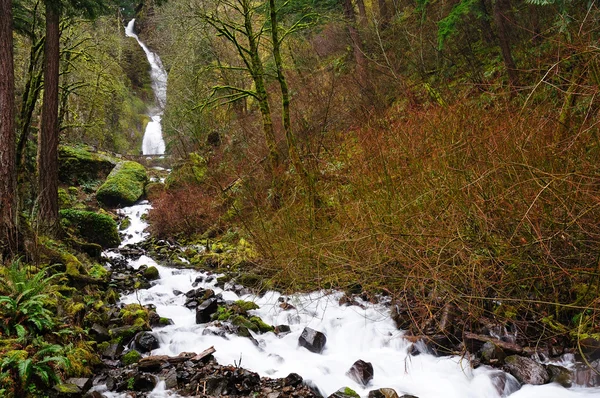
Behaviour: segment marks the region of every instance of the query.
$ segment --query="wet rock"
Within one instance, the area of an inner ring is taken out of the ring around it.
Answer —
[[[550,377],[544,366],[529,358],[513,355],[505,358],[505,369],[516,378],[520,382],[525,384],[540,385],[548,383],[550,379]]]
[[[138,373],[134,376],[133,383],[133,390],[143,392],[149,392],[153,390],[158,382],[158,378],[154,375],[146,373]]]
[[[359,384],[365,386],[372,380],[373,376],[373,367],[370,362],[366,362],[362,360],[357,360],[348,371],[346,375]]]
[[[168,369],[164,369],[159,375],[159,379],[164,380],[165,384],[166,389],[173,389],[177,388],[178,384],[177,376],[177,372],[175,368],[172,368]]]
[[[155,349],[159,348],[159,344],[158,340],[152,333],[148,332],[139,332],[135,337],[134,341],[134,345],[137,350],[142,353],[147,353]]]
[[[295,387],[299,385],[303,382],[303,378],[301,376],[296,373],[290,373],[284,380],[284,386],[288,386]]]
[[[380,388],[382,389],[374,390],[370,391],[368,397],[371,398],[399,398],[398,394],[397,393],[394,389],[388,388]]]
[[[355,391],[348,387],[342,387],[337,391],[330,395],[328,398],[360,398],[360,397]]]
[[[126,366],[134,364],[138,362],[141,358],[141,354],[136,350],[131,350],[124,354],[121,360],[124,366],[125,365]]]
[[[70,378],[66,380],[67,385],[68,384],[73,384],[77,386],[80,390],[80,391],[85,393],[86,392],[91,388],[93,384],[93,380],[90,378]]]
[[[213,314],[218,310],[218,302],[217,298],[213,297],[213,298],[208,299],[203,302],[196,308],[196,324],[201,324],[210,322],[212,313]]]
[[[168,364],[169,357],[165,355],[157,355],[153,356],[150,356],[143,358],[139,361],[137,366],[140,371],[152,372],[153,371],[158,371],[164,366],[162,365]]]
[[[228,381],[226,377],[218,376],[213,376],[215,377],[210,377],[204,380],[206,390],[206,394],[213,396],[220,396],[224,395],[228,393]]]
[[[322,333],[308,327],[305,327],[298,341],[300,346],[304,347],[310,351],[314,353],[321,353],[323,350],[326,343],[326,336]]]
[[[279,325],[274,327],[274,333],[281,337],[291,332],[290,326],[286,325]]]
[[[496,371],[490,375],[490,379],[493,385],[496,389],[499,396],[505,397],[510,396],[514,392],[520,389],[521,385],[514,377],[509,374],[500,371]]]
[[[185,307],[191,310],[196,309],[198,306],[198,301],[195,297],[193,298],[188,298],[184,304]]]
[[[550,376],[550,381],[557,383],[561,385],[566,388],[571,388],[573,381],[573,371],[558,365],[548,364],[546,368]]]

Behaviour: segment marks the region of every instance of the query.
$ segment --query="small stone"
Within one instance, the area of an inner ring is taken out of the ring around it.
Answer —
[[[355,391],[348,387],[342,387],[337,391],[330,395],[328,398],[360,398],[360,397]]]
[[[357,360],[348,371],[346,375],[359,384],[365,386],[372,380],[374,371],[371,362],[366,362],[362,360]]]
[[[571,388],[573,381],[573,371],[558,365],[549,364],[545,367],[550,375],[550,381],[557,383],[561,385],[566,388]]]
[[[326,336],[322,333],[306,326],[298,340],[300,345],[305,348],[314,353],[321,353],[323,350],[326,343]]]
[[[377,390],[373,390],[369,392],[368,398],[399,398],[398,394],[397,393],[394,389],[388,388],[382,388]]]
[[[66,380],[67,385],[68,384],[74,384],[83,392],[85,392],[92,388],[93,384],[93,380],[90,378],[70,378]]]
[[[217,298],[213,297],[213,298],[208,299],[203,302],[196,308],[196,324],[201,324],[206,323],[211,321],[211,315],[217,311],[218,307],[218,302]]]
[[[290,373],[284,380],[284,386],[290,386],[295,387],[299,385],[303,382],[303,378],[299,375],[296,373]]]
[[[274,329],[275,334],[282,336],[287,334],[291,332],[290,326],[286,325],[276,325]]]

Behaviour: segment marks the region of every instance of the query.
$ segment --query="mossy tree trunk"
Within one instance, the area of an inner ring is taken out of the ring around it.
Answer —
[[[0,0],[0,253],[5,252],[14,253],[16,249],[16,223],[17,217],[15,140],[14,79],[12,4],[12,0]]]
[[[516,65],[513,59],[507,25],[509,21],[508,17],[511,7],[510,0],[494,0],[493,7],[493,12],[494,20],[498,37],[498,40],[504,63],[506,67],[510,87],[513,91],[518,85],[518,78]]]

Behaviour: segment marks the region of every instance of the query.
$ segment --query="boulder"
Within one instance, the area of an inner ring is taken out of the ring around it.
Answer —
[[[93,385],[93,382],[92,378],[70,378],[66,380],[67,385],[68,384],[73,384],[75,385],[84,393],[91,389]]]
[[[158,383],[158,378],[154,375],[146,373],[136,373],[133,380],[133,390],[143,392],[149,392],[153,390]]]
[[[143,275],[146,279],[150,281],[159,279],[160,277],[158,269],[154,266],[149,267],[143,271]]]
[[[95,323],[94,323],[90,329],[89,331],[89,335],[96,341],[100,343],[110,340],[110,336],[107,328],[99,324]]]
[[[110,207],[125,206],[131,205],[141,198],[144,193],[144,187],[147,181],[146,169],[141,164],[131,161],[127,161],[118,164],[111,172],[105,182],[98,189],[96,193],[97,200],[103,204]]]
[[[284,386],[288,386],[295,387],[299,385],[303,382],[303,378],[301,376],[296,373],[290,373],[284,380]]]
[[[134,364],[138,362],[141,358],[141,354],[136,350],[131,350],[124,354],[121,360],[124,366],[125,365],[126,366]]]
[[[218,302],[217,298],[213,297],[206,300],[201,303],[196,309],[196,323],[201,324],[206,323],[211,321],[211,315],[217,312],[218,306]]]
[[[544,366],[530,358],[514,355],[505,358],[505,369],[511,374],[520,382],[525,384],[540,385],[548,383],[550,380],[550,376]]]
[[[322,333],[318,331],[312,329],[308,327],[305,327],[298,341],[300,346],[304,347],[310,351],[314,353],[321,353],[323,350],[326,343],[326,336]]]
[[[79,185],[105,179],[116,165],[116,160],[107,156],[91,152],[81,147],[59,146],[58,154],[59,158],[59,163],[58,178],[61,183],[72,185]]]
[[[135,336],[134,341],[134,345],[137,350],[142,353],[147,353],[155,349],[159,348],[159,343],[157,338],[152,333],[148,332],[140,332]]]
[[[573,371],[569,369],[557,365],[549,364],[546,368],[550,376],[550,381],[557,383],[561,385],[566,388],[570,388],[573,383]]]
[[[83,238],[88,242],[100,245],[103,248],[115,247],[120,244],[120,240],[116,222],[108,215],[89,211],[70,209],[64,209],[59,212],[61,219],[61,226],[67,230],[71,230],[74,234]]]
[[[368,397],[371,398],[399,398],[398,394],[397,393],[394,389],[388,388],[380,388],[382,389],[374,390],[370,391]]]
[[[62,384],[58,384],[54,386],[55,396],[59,398],[80,398],[82,395],[82,391],[77,385],[69,383]]]
[[[365,386],[372,380],[373,376],[373,367],[370,362],[366,362],[362,360],[357,360],[351,367],[346,374],[348,376],[353,380],[359,384]]]
[[[506,354],[502,348],[492,342],[488,341],[489,342],[485,342],[480,350],[480,356],[483,363],[494,366],[499,366],[503,365],[506,357]]]

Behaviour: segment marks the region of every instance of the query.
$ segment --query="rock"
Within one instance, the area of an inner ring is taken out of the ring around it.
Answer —
[[[544,366],[529,358],[513,355],[505,358],[505,369],[511,374],[520,382],[525,384],[540,385],[548,383],[550,379],[550,377]]]
[[[503,365],[506,357],[506,353],[498,346],[490,341],[485,342],[480,350],[480,354],[482,362],[489,365],[495,366],[499,366]]]
[[[330,395],[328,398],[360,398],[360,397],[355,391],[348,387],[342,387],[337,391]]]
[[[368,397],[371,398],[399,398],[399,397],[395,390],[390,388],[380,388],[382,389],[374,390],[370,391]]]
[[[108,215],[89,211],[69,209],[60,210],[61,226],[68,230],[72,230],[75,235],[80,236],[88,242],[97,244],[104,248],[115,247],[120,244],[120,240],[116,222]]]
[[[78,185],[105,179],[116,165],[116,160],[100,154],[91,152],[80,147],[73,147],[61,145],[58,150],[59,164],[58,177],[60,182],[69,185]]]
[[[303,378],[301,376],[296,373],[290,373],[284,380],[284,386],[288,386],[295,387],[299,385],[303,382]]]
[[[314,353],[321,353],[323,350],[326,343],[326,337],[323,333],[314,330],[308,327],[305,327],[298,341],[300,346],[304,347],[310,351]]]
[[[204,380],[206,390],[206,394],[212,396],[220,396],[224,395],[228,393],[228,382],[227,378],[218,376],[212,376]]]
[[[274,327],[274,333],[281,337],[291,332],[290,326],[286,325],[279,325]]]
[[[154,266],[150,266],[150,267],[143,271],[143,277],[150,281],[159,279],[160,277],[158,269]]]
[[[97,200],[103,204],[110,207],[127,206],[134,204],[144,193],[144,187],[147,181],[146,169],[138,163],[131,161],[126,161],[119,164],[113,169],[104,183],[98,189],[96,193]]]
[[[89,331],[89,335],[97,342],[101,343],[110,340],[110,336],[107,328],[99,324],[95,323],[94,323],[90,329]]]
[[[139,332],[135,337],[134,342],[134,346],[139,352],[143,353],[147,353],[155,349],[159,348],[159,344],[158,340],[152,333],[148,332]]]
[[[68,384],[73,384],[77,386],[80,390],[80,391],[85,393],[86,392],[90,389],[91,389],[93,385],[93,381],[92,378],[70,378],[66,380],[67,385]]]
[[[566,388],[571,388],[573,381],[573,371],[558,365],[549,364],[545,366],[550,376],[550,381],[557,383],[561,385]]]
[[[215,298],[210,298],[201,303],[196,309],[196,324],[200,324],[207,323],[211,321],[211,315],[217,311],[218,307],[218,300]]]
[[[370,362],[366,362],[362,360],[357,360],[351,367],[346,374],[348,376],[353,380],[359,384],[365,386],[372,380],[373,376],[373,367]]]
[[[413,321],[413,317],[408,307],[404,302],[397,301],[392,303],[390,316],[395,323],[397,328],[403,330],[409,329]]]
[[[82,391],[77,385],[69,383],[63,384],[58,384],[53,387],[56,392],[56,396],[62,398],[78,398],[82,396]]]
[[[498,393],[498,396],[504,397],[508,397],[514,392],[520,389],[521,385],[514,377],[509,374],[500,371],[496,371],[490,375],[490,379],[492,382]]]
[[[178,384],[177,376],[177,372],[175,368],[172,368],[168,369],[164,369],[159,375],[159,379],[164,380],[166,389],[173,389],[177,388]]]
[[[152,374],[144,373],[138,373],[134,376],[133,383],[133,390],[143,392],[149,392],[153,390],[158,382],[158,378]]]
[[[126,366],[131,365],[136,363],[142,358],[141,355],[138,351],[134,350],[130,350],[124,355],[123,356],[121,360],[124,366],[125,365]]]
[[[113,343],[104,349],[101,355],[104,357],[112,359],[116,359],[120,356],[123,351],[123,345],[120,343]]]

